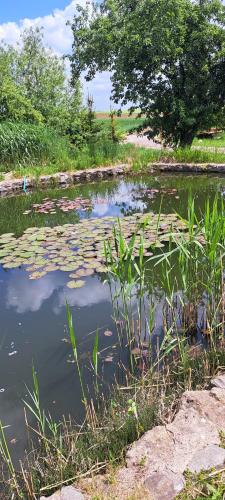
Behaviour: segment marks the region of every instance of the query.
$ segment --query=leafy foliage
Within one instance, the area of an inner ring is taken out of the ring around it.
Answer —
[[[20,45],[15,49],[11,46],[3,44],[0,47],[0,120],[22,121],[26,122],[43,123],[50,127],[54,128],[61,133],[66,134],[72,127],[76,138],[76,127],[79,133],[82,126],[82,98],[80,84],[78,80],[72,88],[67,77],[65,63],[63,59],[54,54],[51,50],[44,47],[42,31],[38,28],[31,28],[22,32]]]
[[[30,99],[25,96],[23,90],[16,82],[13,77],[13,63],[16,53],[13,49],[2,46],[0,49],[0,120],[11,119],[18,121],[41,122],[43,119],[42,115],[34,107]]]
[[[100,6],[80,8],[79,16],[75,18],[72,26],[74,39],[73,46],[73,53],[71,58],[74,82],[83,70],[87,71],[87,80],[93,79],[97,71],[112,70],[113,102],[125,104],[132,102],[132,111],[137,107],[146,118],[143,127],[151,127],[148,131],[149,136],[161,134],[165,143],[182,146],[191,144],[197,131],[220,121],[225,102],[224,74],[225,64],[224,60],[225,50],[225,9],[221,0],[160,0],[105,0]]]

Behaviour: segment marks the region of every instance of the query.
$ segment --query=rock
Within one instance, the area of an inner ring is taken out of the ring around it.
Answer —
[[[218,388],[223,389],[225,390],[225,375],[221,375],[217,377],[213,379],[212,379],[211,383],[212,387],[214,387]]]
[[[46,187],[50,185],[60,185],[65,186],[70,185],[81,180],[85,180],[85,181],[98,179],[99,178],[106,178],[113,175],[114,176],[121,175],[129,171],[129,166],[125,164],[120,164],[107,167],[100,167],[93,169],[85,169],[80,171],[70,172],[60,172],[55,174],[45,175],[40,176],[37,182],[36,182],[35,178],[27,178],[26,182],[27,188],[29,188],[37,186]],[[23,191],[24,183],[24,178],[14,179],[6,180],[0,182],[0,196],[6,196],[13,193],[17,191]]]
[[[225,391],[222,385],[225,376],[221,375],[212,381],[213,388],[211,390],[191,391],[184,392],[180,402],[179,410],[172,422],[166,425],[159,425],[147,432],[127,450],[126,465],[118,470],[116,477],[116,491],[115,498],[127,498],[124,494],[133,494],[135,498],[157,500],[174,500],[182,490],[185,484],[185,471],[189,470],[193,473],[198,473],[202,470],[206,470],[225,466],[225,449],[221,448],[221,440],[220,433],[225,430]],[[114,498],[111,491],[110,496],[106,494],[103,498]],[[60,495],[53,500],[63,500]],[[137,490],[141,492],[140,496],[135,496]]]
[[[210,445],[197,451],[193,456],[187,468],[193,473],[198,473],[202,471],[202,470],[206,471],[212,468],[215,468],[223,466],[225,462],[225,449],[222,448],[216,445]]]
[[[172,423],[156,427],[146,433],[135,443],[131,447],[127,454],[127,470],[123,469],[120,479],[131,484],[143,484],[148,490],[153,500],[172,500],[181,490],[184,484],[184,472],[188,470],[195,471],[205,470],[223,465],[225,461],[225,451],[220,446],[220,432],[225,430],[225,391],[220,388],[214,387],[209,391],[188,391],[182,395],[179,410]]]
[[[44,499],[48,498],[48,500],[85,500],[85,498],[83,494],[72,486],[66,486],[68,487],[64,487],[59,491],[55,492],[54,494],[49,497],[41,497],[40,500],[46,500]]]
[[[183,488],[185,484],[184,476],[178,475],[169,471],[167,472],[156,472],[150,475],[144,482],[144,486],[150,491],[152,500],[173,500]]]

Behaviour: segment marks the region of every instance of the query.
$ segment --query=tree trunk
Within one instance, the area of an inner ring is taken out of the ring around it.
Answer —
[[[191,147],[195,134],[193,130],[185,130],[181,132],[180,136],[179,147],[183,148],[187,147]]]

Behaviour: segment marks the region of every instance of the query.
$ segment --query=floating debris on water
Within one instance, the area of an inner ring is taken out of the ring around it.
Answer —
[[[110,337],[113,335],[112,331],[108,330],[107,329],[104,333],[105,336]]]

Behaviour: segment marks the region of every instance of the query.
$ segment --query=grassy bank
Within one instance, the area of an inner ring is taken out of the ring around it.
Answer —
[[[137,148],[133,145],[112,143],[111,141],[103,141],[92,146],[88,146],[82,151],[73,152],[70,156],[52,163],[47,161],[43,163],[32,164],[28,162],[26,165],[16,164],[9,165],[4,164],[0,164],[0,180],[4,180],[5,172],[11,172],[15,178],[25,176],[32,176],[37,178],[41,175],[48,175],[60,172],[66,172],[116,164],[121,163],[125,163],[131,166],[134,172],[144,171],[148,169],[153,162],[172,163],[214,164],[225,164],[225,154],[218,152],[212,152],[186,149],[186,150],[178,149],[174,151],[164,151],[151,149]]]
[[[7,122],[0,124],[0,180],[3,180],[5,173],[12,172],[14,177],[27,176],[39,177],[41,175],[53,174],[59,172],[71,171],[101,166],[105,166],[122,162],[131,165],[135,171],[143,170],[149,167],[154,162],[207,163],[225,163],[225,153],[188,149],[177,149],[173,151],[154,149],[137,148],[131,144],[113,142],[105,137],[100,138],[87,145],[83,149],[79,149],[74,145],[70,144],[68,138],[58,136],[55,131],[39,125],[21,124]],[[122,118],[119,120],[124,120],[124,130],[128,131],[133,122],[136,118]]]
[[[173,227],[172,217],[167,222],[159,217],[156,225],[157,241],[153,242],[145,220],[141,222],[133,236],[128,240],[119,227],[114,230],[112,241],[105,245],[105,257],[108,269],[107,280],[111,291],[115,322],[118,330],[118,344],[127,355],[128,362],[124,371],[118,363],[124,383],[104,390],[105,385],[99,367],[98,330],[94,337],[90,366],[93,372],[94,397],[90,400],[91,388],[84,385],[76,335],[76,330],[70,310],[67,305],[68,335],[74,360],[75,375],[80,381],[85,417],[83,424],[78,426],[69,418],[63,418],[61,422],[55,422],[42,408],[37,375],[33,369],[33,388],[28,390],[29,399],[24,402],[26,411],[26,423],[29,436],[29,447],[25,461],[16,468],[12,462],[7,441],[7,429],[1,424],[0,452],[5,465],[1,481],[4,488],[4,498],[11,498],[13,493],[19,498],[35,498],[43,494],[51,493],[62,485],[76,482],[85,477],[110,470],[113,479],[115,467],[124,462],[127,447],[147,430],[160,423],[168,421],[175,414],[182,391],[206,387],[211,376],[225,365],[224,336],[224,277],[225,223],[223,202],[216,199],[212,206],[206,204],[205,212],[199,220],[196,214],[194,200],[189,200],[188,219]],[[155,293],[162,303],[162,317],[163,331],[159,341],[155,343]],[[166,222],[168,233],[168,245],[160,244],[161,223],[164,231]],[[35,424],[29,424],[31,415],[35,417]],[[144,259],[146,247],[151,255]],[[110,396],[105,398],[104,394],[110,389]]]
[[[130,375],[127,380],[127,385],[114,387],[109,400],[104,400],[104,396],[100,393],[94,407],[93,402],[85,403],[86,419],[80,427],[70,418],[63,418],[61,422],[56,422],[43,411],[40,398],[37,379],[34,380],[34,389],[30,393],[29,407],[25,407],[27,431],[29,438],[29,446],[26,457],[19,467],[12,464],[10,456],[10,447],[7,443],[7,430],[0,426],[0,452],[5,463],[4,471],[1,477],[1,483],[5,499],[11,499],[13,492],[18,499],[37,498],[42,494],[47,496],[64,485],[77,483],[84,478],[101,473],[110,473],[112,482],[115,480],[117,466],[124,465],[126,452],[130,444],[141,437],[143,433],[154,427],[170,420],[178,408],[180,397],[185,390],[192,390],[206,388],[210,377],[214,376],[218,368],[225,365],[225,355],[224,351],[213,349],[207,353],[203,353],[196,358],[186,356],[185,366],[181,359],[168,362],[166,359],[157,375],[150,370],[139,379]],[[36,415],[36,421],[35,426],[29,424],[30,420],[30,411]],[[105,500],[104,496],[100,496],[97,500]],[[96,498],[93,493],[92,499]]]

